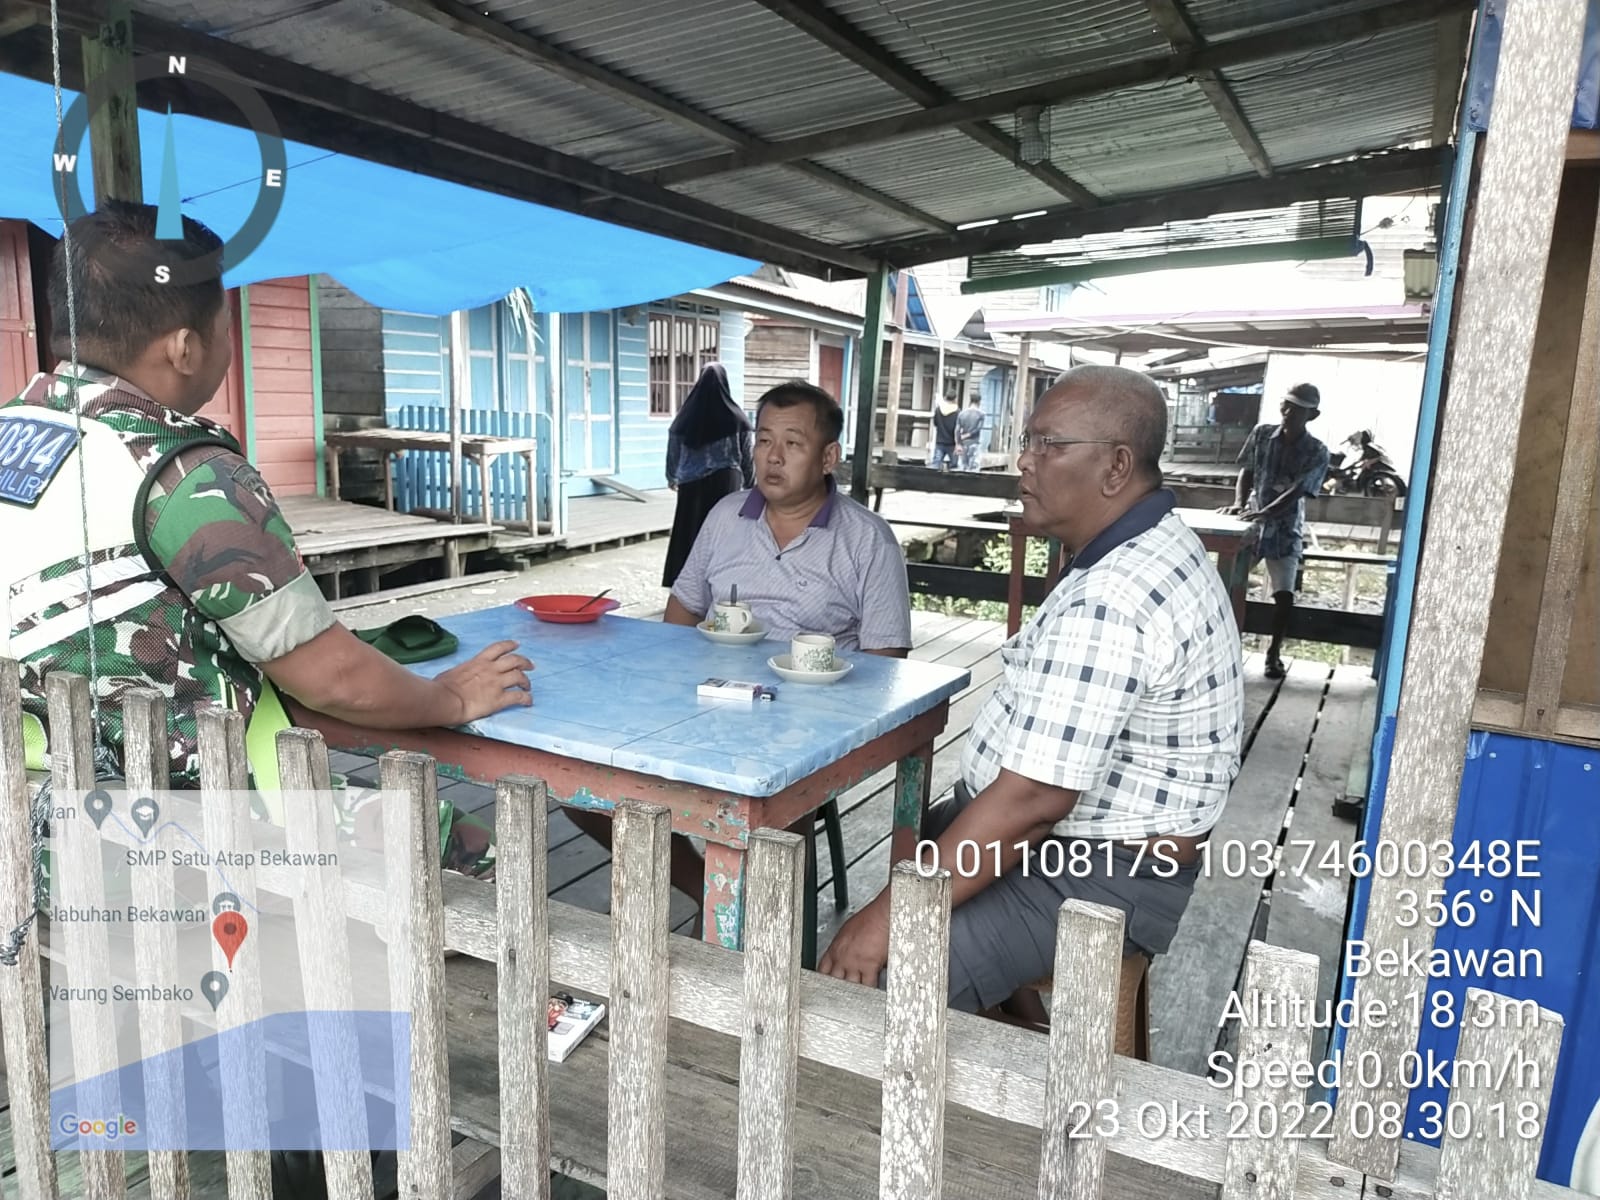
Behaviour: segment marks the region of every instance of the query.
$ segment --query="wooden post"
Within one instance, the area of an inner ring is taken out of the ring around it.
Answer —
[[[1039,1200],[1099,1200],[1105,1173],[1106,1141],[1100,1137],[1071,1137],[1070,1130],[1093,1128],[1115,1110],[1107,1105],[1115,1095],[1114,1060],[1118,997],[1124,936],[1124,916],[1122,911],[1069,898],[1058,912],[1047,1078],[1039,1176]]]
[[[1247,1116],[1242,1137],[1228,1138],[1222,1200],[1294,1200],[1301,1138],[1282,1114],[1305,1110],[1305,1087],[1294,1085],[1294,1073],[1310,1060],[1311,1030],[1303,1021],[1288,1017],[1241,1022],[1237,1062],[1257,1064],[1265,1083],[1247,1093],[1236,1085],[1234,1100],[1243,1104]],[[1311,1003],[1316,998],[1317,960],[1308,954],[1253,940],[1247,950],[1241,1000],[1248,1007],[1259,996],[1262,1010],[1277,1014],[1292,1014],[1295,1002]]]
[[[1449,1098],[1445,1107],[1446,1129],[1466,1128],[1467,1136],[1446,1136],[1441,1143],[1440,1163],[1434,1196],[1438,1200],[1472,1200],[1493,1195],[1498,1200],[1527,1200],[1533,1193],[1543,1136],[1527,1136],[1527,1130],[1546,1130],[1564,1022],[1560,1015],[1539,1007],[1534,1015],[1523,1003],[1476,988],[1466,989],[1462,1025]]]
[[[549,994],[549,932],[547,890],[547,786],[534,778],[508,776],[497,781],[495,810],[498,839],[495,879],[498,931],[499,1049],[502,1175],[505,1194],[530,1200],[548,1200],[550,1152],[546,1006],[540,1001]]]
[[[53,794],[60,800],[95,789],[93,747],[95,731],[91,714],[88,678],[57,672],[48,677],[47,685]],[[89,1000],[68,1001],[76,1105],[79,1112],[115,1114],[122,1111],[115,1008]],[[52,900],[81,909],[105,909],[105,874],[100,838],[82,808],[75,819],[57,822],[54,839]],[[102,986],[112,978],[108,932],[104,921],[64,924],[57,932],[64,944],[68,986],[85,987]],[[125,1194],[125,1156],[121,1150],[85,1150],[81,1154],[84,1193],[100,1200],[120,1200]]]
[[[888,267],[881,266],[868,277],[863,332],[860,345],[859,383],[856,404],[856,426],[851,463],[851,495],[857,502],[865,504],[868,498],[868,483],[876,426],[875,416],[878,378],[881,370],[883,310]]]
[[[95,37],[82,38],[83,67],[92,114],[88,133],[93,161],[95,203],[97,207],[112,199],[142,203],[142,166],[138,130],[138,108],[132,76],[133,43],[131,6],[124,0],[109,0],[105,18]]]
[[[895,291],[886,397],[886,409],[883,462],[890,463],[898,461],[898,421],[904,360],[904,336],[910,287],[910,272],[902,269],[895,273]]]
[[[51,1149],[49,1079],[37,919],[32,921],[35,905],[31,831],[31,809],[25,765],[19,664],[0,656],[0,915],[0,936],[20,927],[25,931],[13,965],[0,964],[0,1029],[4,1042],[6,1081],[11,1110],[11,1134],[21,1195],[55,1200],[57,1167]]]
[[[350,941],[347,931],[342,873],[337,863],[337,846],[327,748],[320,733],[296,728],[279,732],[276,741],[284,809],[286,850],[316,864],[318,855],[332,854],[335,862],[303,867],[303,890],[294,897],[294,922],[306,1011],[319,1131],[329,1148],[324,1159],[329,1200],[371,1200],[374,1187],[370,1152],[356,1148],[367,1143],[367,1121],[356,1022]]]
[[[229,1146],[268,1147],[271,1134],[266,1104],[267,1065],[263,1016],[261,938],[256,938],[254,947],[238,954],[230,967],[220,945],[212,942],[212,970],[228,973],[229,985],[225,998],[216,1006],[223,1131]],[[244,719],[239,712],[212,704],[196,707],[205,842],[209,852],[243,857],[253,853],[248,768],[244,738]],[[272,1189],[269,1151],[261,1147],[226,1151],[226,1171],[230,1200],[271,1200]],[[253,871],[241,870],[228,877],[244,909],[258,911],[258,893]]]
[[[409,1077],[410,1108],[409,1149],[399,1154],[400,1194],[410,1200],[449,1200],[453,1191],[445,1000],[443,920],[437,782],[433,759],[424,754],[392,750],[380,758],[381,790],[402,793],[404,802],[386,804],[384,815],[384,852],[389,902],[387,936],[392,1001],[396,1009],[410,1012],[410,1060],[396,1063],[396,1090]]]
[[[883,1053],[880,1195],[885,1200],[939,1200],[942,1189],[947,1048],[948,981],[951,878],[948,870],[925,876],[910,862],[896,865],[891,881],[890,944]]]
[[[1030,363],[1032,343],[1031,335],[1023,334],[1020,340],[1016,378],[1010,442],[1008,449],[1013,454],[1020,453],[1026,421],[1031,409],[1030,386]]]
[[[806,852],[804,838],[785,832],[760,828],[750,838],[744,945],[744,997],[739,1090],[738,1200],[787,1200],[791,1193],[794,1147],[794,1118],[799,1042],[803,885]]]
[[[450,510],[454,523],[462,523],[464,510],[461,412],[470,398],[471,381],[469,343],[468,315],[464,310],[450,314],[451,371],[450,404],[448,413],[449,451],[449,475],[451,494]]]
[[[1600,456],[1600,295],[1600,224],[1597,220],[1592,247],[1574,383],[1572,391],[1549,550],[1537,624],[1522,725],[1531,734],[1547,737],[1555,732],[1568,659],[1568,639],[1576,606],[1586,533],[1593,512],[1598,460]]]
[[[147,1128],[150,1143],[181,1147],[186,1129],[185,1086],[181,1055],[175,1053],[184,1043],[182,1015],[177,1005],[162,1001],[140,1001],[138,1014],[144,1078]],[[153,689],[133,689],[123,698],[126,785],[129,797],[153,796],[169,787],[168,711],[164,695]],[[162,979],[178,960],[176,925],[165,922],[139,922],[132,925],[137,979]],[[149,1151],[150,1200],[189,1200],[190,1180],[187,1154],[180,1150]],[[131,899],[143,909],[166,912],[175,909],[173,869],[169,864],[143,866],[130,872]]]
[[[1486,137],[1476,212],[1430,511],[1434,533],[1423,546],[1385,806],[1377,841],[1397,845],[1449,843],[1454,825],[1473,704],[1479,679],[1503,531],[1566,146],[1586,7],[1582,0],[1540,4],[1517,1],[1505,10],[1491,133]],[[1344,1061],[1382,1063],[1383,1076],[1374,1086],[1349,1078],[1339,1093],[1329,1157],[1380,1180],[1394,1179],[1402,1139],[1363,1136],[1355,1117],[1406,1106],[1408,1091],[1399,1076],[1404,1054],[1415,1047],[1426,977],[1397,972],[1359,979],[1353,1000],[1358,1011],[1384,1013],[1382,1027],[1362,1023],[1350,1030]],[[1374,955],[1404,948],[1425,959],[1433,947],[1434,929],[1407,919],[1405,904],[1419,884],[1399,874],[1373,877],[1364,940]]]
[[[662,1200],[665,1194],[665,1117],[669,976],[668,972],[670,811],[664,807],[625,799],[615,806],[612,875],[612,950],[610,974],[611,1028],[608,1098],[607,1195],[615,1200]]]

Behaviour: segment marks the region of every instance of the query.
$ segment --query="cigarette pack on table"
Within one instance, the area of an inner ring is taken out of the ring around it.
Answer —
[[[575,998],[562,992],[549,998],[547,1010],[547,1060],[562,1063],[587,1035],[605,1017],[606,1007],[598,1002]]]
[[[753,682],[713,678],[709,678],[698,685],[697,694],[700,698],[713,699],[738,699],[754,701],[759,700],[771,701],[776,699],[776,690],[774,686],[757,684]]]

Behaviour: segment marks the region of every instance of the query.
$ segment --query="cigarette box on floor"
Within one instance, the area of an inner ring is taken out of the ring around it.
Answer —
[[[776,687],[743,681],[709,678],[697,686],[697,695],[701,698],[757,701],[758,700],[771,701],[776,699]]]

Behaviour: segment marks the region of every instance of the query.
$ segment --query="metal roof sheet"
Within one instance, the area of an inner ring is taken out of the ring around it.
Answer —
[[[819,157],[817,161],[956,224],[989,218],[998,210],[1014,213],[1048,208],[1063,204],[1062,194],[1011,164],[1008,160],[956,130],[940,130],[879,147],[867,147]]]
[[[601,171],[577,170],[572,185],[548,191],[550,202],[591,210],[587,196],[613,194],[617,218],[748,253],[757,245],[775,261],[826,271],[795,237],[830,243],[831,260],[859,270],[868,260],[850,248],[876,242],[878,254],[924,253],[923,228],[904,214],[786,166],[759,165],[678,183],[674,190],[736,214],[734,222],[674,209],[670,194],[648,182],[603,176],[692,163],[728,149],[727,140],[590,81],[575,81],[492,39],[496,27],[538,38],[768,142],[840,130],[847,145],[818,148],[810,160],[951,223],[964,224],[1041,209],[1070,213],[1068,199],[950,124],[849,142],[853,124],[916,113],[920,105],[864,66],[754,0],[479,0],[455,14],[490,30],[468,34],[405,8],[416,0],[251,0],[136,0],[135,33],[153,17],[267,56],[246,62],[244,76],[270,91],[274,58],[328,77],[320,107],[340,107],[339,83],[348,82],[470,123],[581,159]],[[1444,13],[1440,19],[1224,71],[1244,112],[1277,168],[1417,143],[1431,132],[1441,29],[1470,12],[1470,0],[1363,0],[1308,5],[1304,0],[1183,0],[1201,36],[1214,41],[1363,9],[1411,20],[1419,13]],[[966,99],[1067,79],[1135,60],[1154,71],[1169,45],[1144,0],[826,0],[826,13],[947,94]],[[1257,177],[1247,158],[1198,86],[1177,78],[1061,102],[1051,107],[1051,162],[1104,202]],[[380,104],[357,96],[352,121],[371,153],[403,167],[419,140],[442,140],[423,119],[394,134]],[[8,39],[13,63],[27,46],[24,73],[48,78],[49,61],[34,30]],[[476,166],[471,138],[456,140],[448,168],[495,187],[496,168]],[[96,27],[89,0],[58,0],[74,32]],[[514,183],[533,199],[545,195],[535,175]],[[1010,135],[1013,114],[998,110],[989,119]],[[227,103],[195,104],[223,118]],[[326,123],[302,118],[301,135]],[[168,48],[147,38],[140,52]]]
[[[1430,26],[1390,31],[1349,47],[1271,60],[1225,74],[1241,107],[1274,164],[1282,166],[1327,160],[1361,150],[1394,146],[1428,138],[1432,121],[1436,71],[1435,32]]]

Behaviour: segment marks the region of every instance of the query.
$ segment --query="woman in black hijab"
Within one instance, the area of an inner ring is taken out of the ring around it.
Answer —
[[[725,496],[754,484],[753,455],[753,429],[746,414],[732,396],[724,366],[714,362],[705,367],[669,429],[665,475],[677,495],[675,517],[668,548],[662,586],[672,587],[711,508]]]

